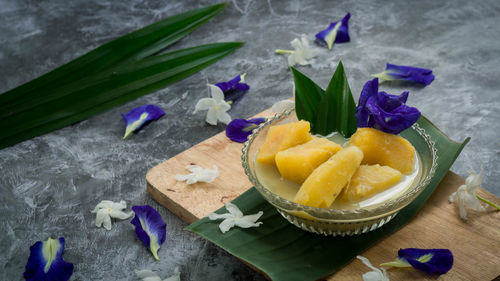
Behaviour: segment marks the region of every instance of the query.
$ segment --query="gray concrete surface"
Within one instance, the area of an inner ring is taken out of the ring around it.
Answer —
[[[66,238],[65,260],[75,264],[73,280],[136,280],[133,269],[152,269],[164,277],[172,273],[176,266],[180,267],[183,280],[260,280],[264,278],[233,257],[197,236],[183,230],[185,223],[152,200],[145,191],[145,174],[150,168],[201,141],[223,130],[224,126],[210,126],[205,123],[203,113],[192,115],[196,101],[207,94],[206,82],[216,83],[246,71],[252,89],[229,111],[233,118],[249,117],[292,95],[292,78],[284,57],[273,53],[276,48],[290,48],[289,41],[303,33],[310,39],[331,21],[341,19],[347,11],[351,13],[350,27],[351,43],[336,45],[332,51],[322,50],[312,66],[299,68],[323,86],[327,84],[339,59],[343,61],[356,100],[370,74],[381,71],[387,62],[433,69],[436,79],[429,87],[384,84],[381,88],[393,94],[410,89],[409,104],[417,107],[444,132],[454,140],[461,141],[470,135],[472,139],[451,169],[464,177],[471,170],[485,169],[484,188],[500,196],[500,139],[500,25],[500,2],[495,0],[479,1],[284,1],[233,1],[219,16],[170,48],[174,49],[212,42],[237,40],[247,42],[244,47],[212,66],[174,85],[74,125],[24,142],[0,151],[0,269],[0,280],[20,280],[29,254],[29,246],[38,240],[62,236]],[[210,4],[215,1],[175,1],[111,0],[39,1],[0,0],[0,93],[13,88],[75,58],[112,39],[173,14]],[[136,237],[129,221],[117,221],[110,232],[94,226],[91,209],[103,199],[126,200],[129,206],[148,204],[160,211],[168,226],[168,238],[158,253],[162,261],[156,262]],[[123,142],[124,124],[119,114],[146,103],[156,104],[166,110],[166,116]]]

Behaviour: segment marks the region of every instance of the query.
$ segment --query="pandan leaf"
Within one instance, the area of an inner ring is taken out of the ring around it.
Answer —
[[[197,72],[240,47],[244,43],[233,42],[212,44],[171,52],[163,55],[147,58],[135,63],[116,67],[68,84],[39,99],[35,99],[29,104],[9,108],[12,113],[9,117],[0,119],[0,148],[8,146],[44,133],[66,126],[94,115],[100,113],[171,84]]]
[[[305,120],[311,122],[311,131],[314,132],[316,123],[311,120],[316,120],[315,118],[317,114],[319,104],[324,94],[324,90],[315,83],[309,78],[299,71],[293,67],[291,67],[292,73],[294,78],[295,90],[295,108],[297,116],[299,120]]]
[[[296,113],[299,120],[305,120],[311,122],[311,132],[316,134],[327,135],[335,131],[339,132],[346,138],[350,137],[357,129],[355,116],[356,106],[341,62],[339,62],[336,70],[328,86],[326,92],[306,76],[292,67],[292,71],[294,78],[296,92],[295,93],[295,103]]]
[[[72,61],[42,76],[0,95],[0,118],[7,116],[11,112],[4,109],[5,104],[13,106],[27,102],[34,96],[38,97],[52,91],[57,88],[69,83],[83,78],[91,74],[95,74],[103,70],[132,61],[137,61],[154,54],[164,49],[182,38],[216,15],[226,7],[227,3],[223,3],[190,11],[169,17],[107,43]]]
[[[154,56],[153,55],[174,43],[219,13],[228,3],[224,3],[190,11],[170,17],[112,41],[32,81],[0,95],[0,149],[39,135],[55,130],[82,120],[164,87],[197,72],[240,47],[243,43],[237,42],[210,44]]]
[[[348,138],[356,131],[357,127],[356,118],[355,119],[356,106],[346,77],[342,62],[340,61],[320,103],[316,122],[317,126],[316,131],[318,134],[325,135],[335,131],[340,132],[344,137]],[[319,126],[320,123],[323,126]]]

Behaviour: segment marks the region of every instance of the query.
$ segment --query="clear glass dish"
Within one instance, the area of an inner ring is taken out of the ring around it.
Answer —
[[[372,206],[355,209],[325,209],[306,206],[288,200],[274,193],[262,184],[257,177],[255,157],[266,136],[270,126],[298,121],[294,111],[288,111],[281,114],[276,115],[260,125],[252,134],[244,144],[242,158],[243,167],[248,177],[255,187],[266,200],[275,207],[280,214],[291,223],[304,230],[319,234],[339,236],[362,234],[376,229],[384,225],[397,215],[398,211],[412,202],[427,186],[433,176],[437,166],[437,152],[434,141],[418,124],[414,124],[410,129],[404,131],[401,135],[411,142],[415,148],[419,159],[419,175],[407,189],[397,197]]]

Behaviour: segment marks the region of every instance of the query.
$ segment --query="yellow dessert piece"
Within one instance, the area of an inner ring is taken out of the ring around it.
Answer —
[[[349,143],[358,147],[363,151],[364,156],[362,164],[370,164],[368,165],[378,164],[391,167],[405,174],[409,174],[413,171],[415,158],[414,159],[415,149],[409,141],[400,136],[383,132],[379,130],[371,128],[358,128],[356,132],[351,137]]]
[[[310,126],[309,122],[301,120],[297,122],[274,126],[269,128],[265,141],[262,145],[257,155],[256,160],[261,163],[275,165],[275,157],[277,152],[282,151],[294,146],[305,143],[311,140],[311,135],[309,134]]]
[[[359,166],[363,158],[363,152],[355,146],[349,146],[349,147],[342,149],[335,154],[328,160],[315,169],[309,177],[305,181],[300,188],[294,199],[294,202],[312,207],[325,208],[329,207],[349,181]]]
[[[276,165],[282,177],[301,185],[311,173],[320,165],[329,159],[332,155],[341,150],[341,146],[325,138],[313,137],[309,142],[286,149],[277,153],[275,157]]]
[[[400,182],[403,177],[402,173],[388,166],[382,166],[378,165],[361,165],[353,175],[347,187],[342,192],[337,199],[346,202],[355,202],[383,191],[390,187],[391,187]]]

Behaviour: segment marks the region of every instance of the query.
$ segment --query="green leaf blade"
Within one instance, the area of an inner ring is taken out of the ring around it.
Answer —
[[[311,123],[311,131],[315,133],[315,122],[312,122],[315,118],[317,114],[318,107],[324,94],[324,90],[315,83],[309,78],[299,71],[293,67],[291,67],[292,73],[294,78],[295,90],[295,108],[297,116],[299,120],[305,120]]]
[[[325,92],[325,94],[331,102],[327,104],[332,107],[328,109],[329,116],[318,116],[318,118],[328,118],[335,121],[333,126],[328,128],[328,130],[325,135],[337,130],[341,134],[346,138],[349,138],[357,129],[357,124],[355,116],[356,106],[347,79],[342,62],[340,60],[337,68]]]
[[[0,119],[0,149],[38,135],[52,131],[85,119],[96,114],[100,113],[171,84],[197,72],[227,55],[244,44],[240,42],[230,42],[228,43],[215,43],[168,53],[163,55],[149,58],[139,62],[128,65],[92,76],[83,81],[77,81],[65,88],[59,89],[54,98],[36,107],[27,109],[21,109],[8,117]]]
[[[44,75],[5,93],[0,95],[0,118],[8,111],[3,107],[10,102],[23,100],[27,101],[34,96],[41,95],[45,92],[49,92],[55,88],[117,65],[132,61],[136,61],[156,53],[176,42],[206,22],[224,9],[227,3],[223,3],[194,10],[172,16],[107,43],[72,61]]]

